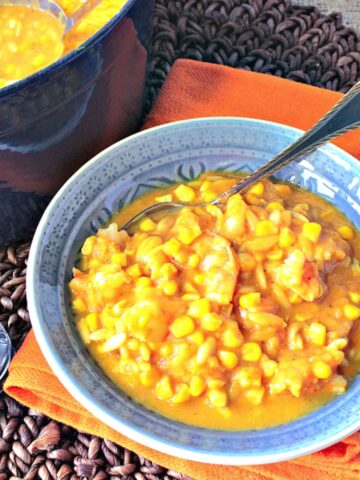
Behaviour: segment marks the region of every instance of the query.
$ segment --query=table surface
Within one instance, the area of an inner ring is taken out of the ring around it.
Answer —
[[[360,29],[360,0],[297,0],[293,3],[304,6],[317,6],[323,13],[328,14],[335,12],[341,12],[343,16],[343,20],[345,25]]]

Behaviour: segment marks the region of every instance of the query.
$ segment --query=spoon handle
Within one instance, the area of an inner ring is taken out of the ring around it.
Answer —
[[[360,82],[358,82],[339,100],[329,112],[325,115],[309,130],[293,143],[280,152],[267,163],[253,173],[251,173],[230,189],[219,196],[217,200],[222,201],[267,177],[286,165],[304,155],[310,153],[320,146],[343,133],[347,132],[354,129],[360,125]]]
[[[69,17],[68,18],[65,29],[64,34],[64,36],[68,34],[69,31],[80,23],[85,16],[99,4],[102,0],[87,0]]]

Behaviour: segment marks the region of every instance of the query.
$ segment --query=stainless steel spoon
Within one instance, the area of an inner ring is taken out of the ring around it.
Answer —
[[[63,40],[71,31],[75,27],[82,21],[84,17],[92,11],[102,0],[87,0],[68,18],[61,7],[53,0],[0,0],[0,5],[9,5],[16,6],[23,5],[48,12],[64,25]]]
[[[303,134],[300,138],[280,152],[268,162],[258,169],[244,178],[228,190],[220,194],[212,201],[195,204],[193,203],[169,202],[164,202],[152,205],[144,209],[123,225],[121,229],[128,230],[133,229],[138,221],[144,216],[170,210],[182,208],[186,206],[195,207],[203,207],[210,204],[217,205],[225,203],[229,197],[250,187],[264,178],[271,175],[283,167],[305,155],[310,153],[328,141],[344,133],[354,129],[360,125],[360,82],[358,82],[338,101],[332,109],[328,112],[309,130]]]
[[[10,338],[3,326],[0,323],[0,381],[5,374],[8,368],[8,366],[10,362],[12,350],[12,346]]]

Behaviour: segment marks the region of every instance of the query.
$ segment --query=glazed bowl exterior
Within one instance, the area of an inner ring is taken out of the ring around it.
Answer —
[[[329,446],[360,428],[360,375],[356,377],[345,393],[307,416],[279,426],[258,430],[230,431],[213,430],[186,425],[169,419],[138,404],[119,389],[101,372],[79,339],[71,310],[68,283],[71,278],[71,271],[83,241],[108,221],[113,213],[144,192],[176,182],[186,182],[209,170],[232,171],[252,171],[301,135],[299,130],[278,124],[258,120],[234,118],[211,118],[173,123],[139,133],[119,142],[101,153],[79,170],[65,185],[55,197],[46,211],[36,232],[30,254],[28,274],[28,298],[30,315],[38,343],[54,372],[69,391],[83,406],[108,425],[140,443],[163,452],[191,460],[226,465],[260,464],[288,460]],[[338,207],[356,226],[360,228],[360,202],[359,189],[360,165],[357,160],[333,145],[328,145],[297,163],[286,167],[275,176],[279,179],[290,181],[322,196]]]
[[[77,169],[94,155],[116,141],[135,131],[142,117],[147,62],[151,37],[153,0],[129,0],[118,14],[95,35],[82,45],[61,59],[33,75],[0,90],[0,244],[27,237],[32,234],[49,200],[59,188]]]

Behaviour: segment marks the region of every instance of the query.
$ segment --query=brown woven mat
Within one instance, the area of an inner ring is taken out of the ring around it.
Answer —
[[[151,106],[175,59],[180,58],[189,58],[267,73],[326,88],[346,92],[359,77],[360,61],[360,49],[358,35],[351,29],[342,27],[340,14],[324,16],[317,9],[292,6],[288,0],[156,0],[154,27],[153,52],[147,96],[147,110]],[[108,441],[78,432],[73,429],[55,422],[44,416],[21,406],[3,394],[0,394],[0,480],[11,478],[72,480],[78,478],[124,480],[164,480],[185,479],[186,477],[158,466]],[[15,348],[18,348],[30,326],[30,319],[26,309],[25,280],[29,241],[0,249],[0,321],[10,333]]]

